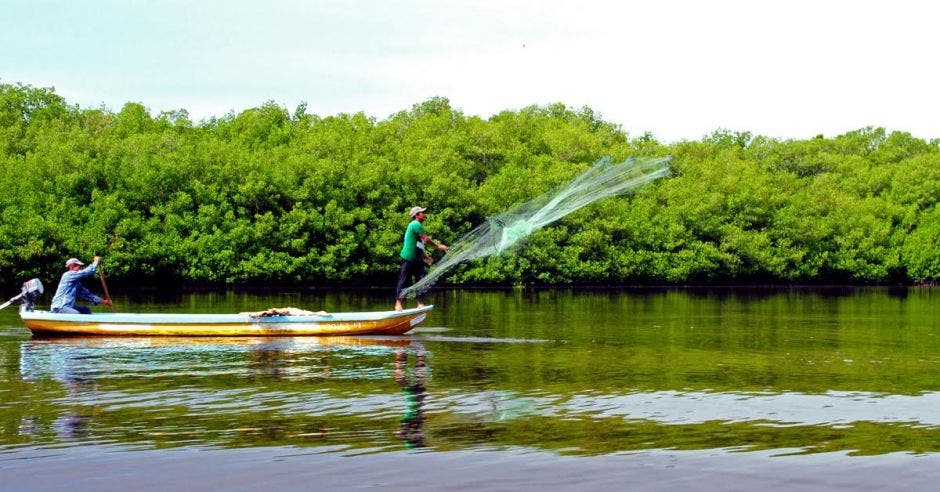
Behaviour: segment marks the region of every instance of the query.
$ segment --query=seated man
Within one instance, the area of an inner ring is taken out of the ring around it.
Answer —
[[[88,301],[96,305],[100,304],[111,305],[111,300],[104,300],[93,294],[79,282],[82,278],[93,276],[96,272],[100,257],[95,256],[92,264],[83,269],[84,263],[76,258],[70,258],[65,264],[67,270],[62,276],[51,305],[51,312],[55,313],[78,314],[91,314],[91,309],[86,306],[76,306],[75,303],[78,298]]]

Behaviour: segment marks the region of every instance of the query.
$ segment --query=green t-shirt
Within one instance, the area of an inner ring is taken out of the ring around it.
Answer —
[[[427,235],[421,223],[417,220],[413,220],[408,226],[405,231],[403,247],[400,254],[401,258],[410,261],[419,261],[417,250],[417,243],[420,239],[420,235]]]

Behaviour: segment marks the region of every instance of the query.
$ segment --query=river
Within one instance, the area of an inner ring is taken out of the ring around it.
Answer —
[[[471,488],[475,489],[538,488],[581,490],[603,487],[660,490],[698,489],[855,490],[860,487],[931,489],[940,477],[940,294],[936,288],[871,288],[779,289],[704,288],[695,289],[547,290],[436,290],[428,298],[436,307],[426,323],[405,337],[291,338],[114,338],[32,339],[12,306],[0,314],[0,490],[38,490],[68,486],[75,490],[245,490],[273,486],[291,489],[336,489],[383,486],[398,489]],[[168,297],[141,292],[114,297],[120,312],[234,312],[289,306],[334,312],[390,309],[387,292],[309,292],[186,293]]]

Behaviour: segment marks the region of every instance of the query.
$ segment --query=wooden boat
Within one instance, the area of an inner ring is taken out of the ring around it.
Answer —
[[[37,310],[20,309],[20,314],[26,326],[37,336],[69,336],[82,335],[105,336],[176,336],[180,337],[205,336],[337,336],[360,335],[401,335],[413,329],[425,320],[434,305],[409,309],[400,312],[392,311],[329,313],[322,312],[299,315],[257,315],[248,313],[230,314],[184,314],[126,313],[68,314]]]

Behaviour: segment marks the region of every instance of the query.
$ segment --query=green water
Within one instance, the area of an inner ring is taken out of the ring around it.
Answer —
[[[219,448],[276,446],[323,447],[372,453],[420,449],[428,452],[525,449],[580,456],[649,450],[779,451],[786,454],[837,451],[855,455],[940,452],[940,294],[937,289],[868,289],[801,290],[433,291],[428,300],[436,305],[428,322],[406,337],[227,339],[31,339],[12,307],[0,312],[0,450],[114,444],[140,449],[210,446]],[[303,293],[195,294],[159,300],[144,294],[115,297],[120,311],[169,312],[231,312],[288,306],[331,311],[388,310],[388,293]]]

